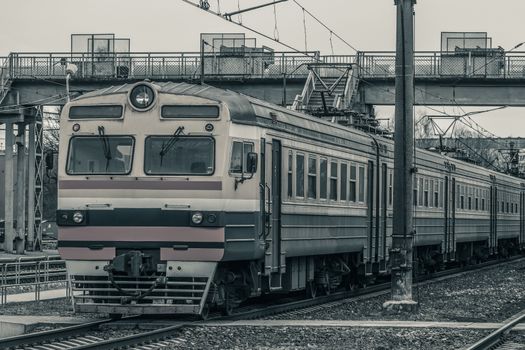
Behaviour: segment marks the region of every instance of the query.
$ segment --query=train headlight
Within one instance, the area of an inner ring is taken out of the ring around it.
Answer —
[[[78,211],[74,213],[72,219],[73,217],[73,221],[78,224],[82,223],[84,220],[84,215],[80,212]]]
[[[193,223],[194,224],[198,225],[202,223],[203,219],[203,214],[199,212],[197,212],[192,215],[191,219]]]
[[[156,94],[153,88],[147,84],[141,83],[133,87],[129,95],[129,100],[132,106],[136,109],[141,111],[145,111],[152,107],[155,101]]]

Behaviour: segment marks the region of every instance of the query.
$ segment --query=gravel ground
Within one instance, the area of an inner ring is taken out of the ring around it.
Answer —
[[[321,328],[287,327],[197,327],[183,330],[179,337],[181,341],[179,345],[170,346],[169,349],[335,349],[384,350],[457,349],[463,347],[488,334],[487,331],[427,329],[375,329],[353,328]]]
[[[515,343],[520,344],[525,348],[525,332],[509,332],[505,337],[505,339],[506,341]]]
[[[106,318],[107,315],[97,314],[90,314],[82,313],[74,314],[70,300],[65,298],[56,299],[32,302],[8,303],[0,307],[0,315],[18,315],[37,316],[41,315],[64,316],[74,317],[93,318]]]
[[[412,314],[402,314],[388,313],[382,309],[382,304],[390,298],[389,294],[364,300],[346,302],[322,309],[313,311],[307,310],[274,316],[270,319],[307,319],[330,320],[357,320],[361,319],[372,320],[376,319],[385,320],[403,320],[477,322],[500,322],[515,314],[525,308],[525,261],[521,261],[484,271],[474,272],[441,282],[431,283],[414,289],[414,299],[419,301],[419,310]]]

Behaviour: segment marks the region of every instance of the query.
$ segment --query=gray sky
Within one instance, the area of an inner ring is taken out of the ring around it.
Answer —
[[[62,51],[70,50],[70,33],[114,33],[119,37],[130,37],[132,51],[199,51],[198,40],[200,32],[243,32],[241,28],[178,0],[92,0],[88,2],[69,0],[22,0],[16,1],[2,0],[2,27],[11,29],[0,31],[0,57],[15,51],[35,52]],[[523,19],[525,12],[525,0],[501,0],[497,2],[485,0],[419,0],[416,6],[416,50],[440,50],[440,31],[486,31],[493,39],[493,46],[501,46],[508,49],[525,40]],[[395,49],[395,9],[393,0],[297,0],[351,44],[360,50],[391,51]],[[302,11],[293,1],[277,4],[277,24],[280,40],[300,49],[305,48]],[[525,136],[518,126],[525,125],[521,118],[524,109],[510,108],[505,110],[476,116],[475,120],[491,131],[501,136]],[[327,55],[331,53],[329,33],[307,16],[307,49],[319,50]],[[242,22],[270,35],[274,33],[274,19],[273,6],[243,16]],[[271,1],[267,0],[208,0],[215,11],[219,2],[221,12],[234,11],[238,5],[242,8]],[[334,37],[332,41],[335,54],[350,54],[354,52]],[[273,42],[258,38],[258,45],[264,44],[278,50],[286,49]],[[387,116],[391,111],[381,108],[379,116]],[[449,107],[448,113],[458,112]],[[247,37],[258,37],[248,32]]]

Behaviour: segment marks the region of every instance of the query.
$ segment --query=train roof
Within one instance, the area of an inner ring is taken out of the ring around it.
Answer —
[[[381,141],[391,145],[390,151],[393,151],[393,141],[376,135],[371,135],[359,130],[353,129],[334,123],[303,113],[287,109],[278,105],[233,91],[206,85],[184,83],[164,82],[148,82],[156,87],[158,92],[168,94],[195,96],[215,101],[219,103],[224,103],[228,108],[231,120],[236,123],[258,125],[258,118],[271,119],[267,112],[261,115],[260,108],[256,110],[256,106],[260,106],[266,109],[279,112],[280,118],[288,119],[287,122],[290,122],[289,118],[294,119],[294,124],[299,123],[304,128],[325,133],[335,133],[331,135],[342,137],[353,135],[354,142],[363,143],[369,138],[381,139]],[[127,94],[137,83],[117,85],[87,93],[75,99],[75,101],[95,97],[114,94]],[[421,155],[433,156],[452,161],[456,164],[467,166],[471,169],[477,169],[487,171],[493,174],[504,174],[442,155],[418,148],[418,153]],[[516,181],[521,181],[521,179],[510,176],[508,176]],[[356,137],[361,138],[361,142],[355,139]]]

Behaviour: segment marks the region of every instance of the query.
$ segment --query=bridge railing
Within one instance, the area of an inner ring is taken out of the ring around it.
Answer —
[[[79,69],[73,78],[102,79],[120,78],[125,79],[141,79],[145,78],[158,79],[199,78],[201,74],[201,56],[199,52],[153,53],[144,53],[139,52],[126,54],[46,53],[11,53],[8,59],[6,67],[8,77],[15,79],[32,79],[36,78],[53,79],[65,79],[67,63],[73,63]],[[288,78],[298,77],[306,78],[308,74],[307,64],[317,62],[340,63],[349,63],[354,60],[353,56],[339,55],[321,56],[316,52],[310,52],[306,54],[291,52],[257,52],[235,55],[213,55],[205,54],[204,59],[204,72],[206,77],[278,78],[286,74]]]
[[[415,77],[426,78],[488,78],[511,79],[525,79],[525,52],[505,52],[501,50],[465,50],[454,52],[414,52],[414,70]],[[361,77],[388,78],[395,77],[395,52],[359,52],[357,58],[357,63],[360,67]]]

